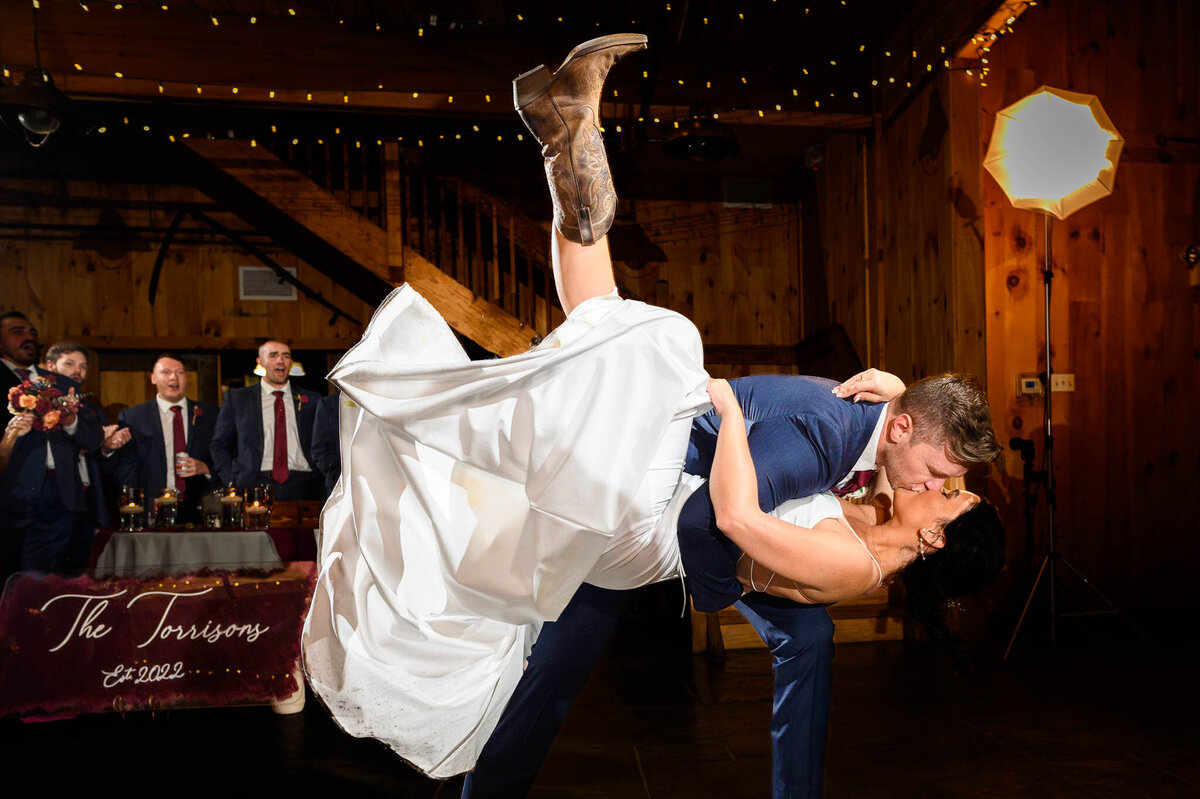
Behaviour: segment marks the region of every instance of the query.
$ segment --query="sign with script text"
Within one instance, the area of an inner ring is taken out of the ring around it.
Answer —
[[[314,584],[315,564],[297,561],[275,572],[215,572],[165,578],[100,580],[20,573],[7,582],[0,605],[0,715],[70,713],[262,702],[286,697],[297,691],[301,629]]]

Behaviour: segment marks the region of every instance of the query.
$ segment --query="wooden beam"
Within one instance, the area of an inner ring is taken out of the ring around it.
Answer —
[[[188,139],[186,146],[273,206],[283,211],[313,233],[380,278],[390,282],[387,240],[384,232],[265,149],[251,146],[249,142],[231,139],[217,140]]]
[[[182,355],[197,351],[206,352],[244,350],[256,351],[263,338],[253,337],[204,336],[138,336],[116,335],[72,335],[71,340],[90,348],[105,350],[142,350],[155,353],[168,352],[177,352]],[[347,349],[346,339],[327,338],[285,338],[285,342],[295,351],[318,350],[343,351]]]
[[[486,350],[501,356],[518,354],[527,350],[536,331],[522,324],[501,308],[476,295],[420,256],[410,252],[408,263],[404,270],[405,280],[433,305],[444,318],[459,332],[467,336]]]

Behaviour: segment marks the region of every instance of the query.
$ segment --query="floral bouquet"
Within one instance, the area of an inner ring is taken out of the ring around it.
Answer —
[[[63,412],[76,413],[82,397],[71,391],[65,395],[55,387],[53,376],[38,376],[11,388],[8,393],[8,409],[11,414],[26,413],[34,413],[34,429],[44,432],[49,432],[58,428]]]

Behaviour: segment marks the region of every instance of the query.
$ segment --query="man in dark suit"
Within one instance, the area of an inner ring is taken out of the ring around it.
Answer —
[[[205,491],[218,486],[211,453],[211,443],[218,416],[218,408],[186,398],[187,378],[186,367],[180,358],[165,353],[157,358],[150,373],[150,380],[157,390],[156,399],[124,409],[119,415],[118,424],[131,434],[131,443],[119,452],[116,469],[119,483],[141,487],[147,504],[167,486],[180,490],[178,520],[182,523],[197,523],[201,520],[200,507]]]
[[[340,408],[341,393],[336,392],[321,398],[318,403],[313,429],[311,447],[314,464],[323,476],[326,497],[331,494],[340,476],[341,471],[340,452]]]
[[[78,466],[89,513],[78,518],[79,524],[73,536],[67,563],[68,570],[83,569],[87,565],[96,528],[111,526],[111,517],[104,491],[101,472],[112,472],[112,462],[108,455],[128,440],[128,432],[117,432],[117,426],[108,426],[105,411],[97,404],[85,398],[80,404],[79,413],[91,413],[101,426],[105,439],[100,451],[85,451],[80,453]],[[70,378],[81,386],[86,381],[89,364],[89,354],[86,348],[74,342],[64,341],[50,345],[43,359],[44,370]]]
[[[970,464],[993,461],[1001,452],[992,430],[986,398],[975,383],[951,374],[918,382],[887,404],[855,403],[834,394],[836,383],[824,379],[783,375],[767,375],[730,381],[746,417],[762,507],[769,511],[786,501],[830,490],[841,494],[860,487],[881,466],[894,489],[940,490],[948,478],[965,474]],[[714,611],[735,603],[772,650],[775,690],[771,733],[773,757],[772,787],[775,799],[821,796],[832,679],[833,625],[823,605],[802,605],[760,593],[744,594],[735,572],[740,551],[717,529],[707,484],[690,496],[679,517],[678,531],[688,585],[697,610]],[[544,624],[518,686],[464,785],[463,797],[517,797],[526,795],[573,698],[582,687],[635,592],[600,588],[584,583],[556,621]],[[721,419],[712,412],[694,421],[684,471],[708,476]]]
[[[70,407],[63,407],[57,427],[49,432],[33,430],[17,441],[0,481],[0,581],[19,570],[65,572],[73,533],[79,523],[78,516],[88,512],[78,466],[79,452],[99,449],[103,441],[100,423],[88,412],[76,414]],[[12,311],[0,315],[0,389],[5,392],[27,380],[41,376],[49,377],[63,394],[79,393],[79,387],[73,380],[39,370],[35,365],[39,349],[37,331],[24,314]],[[5,402],[2,409],[4,426],[11,417]]]
[[[289,377],[292,366],[291,349],[286,343],[270,340],[259,346],[257,362],[265,372],[259,385],[230,390],[219,413],[211,447],[213,460],[219,479],[224,483],[246,488],[265,483],[274,487],[276,500],[319,500],[324,498],[322,477],[314,468],[310,449],[313,425],[319,394],[291,385]]]

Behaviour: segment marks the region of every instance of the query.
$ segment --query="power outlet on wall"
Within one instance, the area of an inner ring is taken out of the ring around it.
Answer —
[[[1065,374],[1053,373],[1051,380],[1051,390],[1054,392],[1073,392],[1075,388],[1074,374]]]

